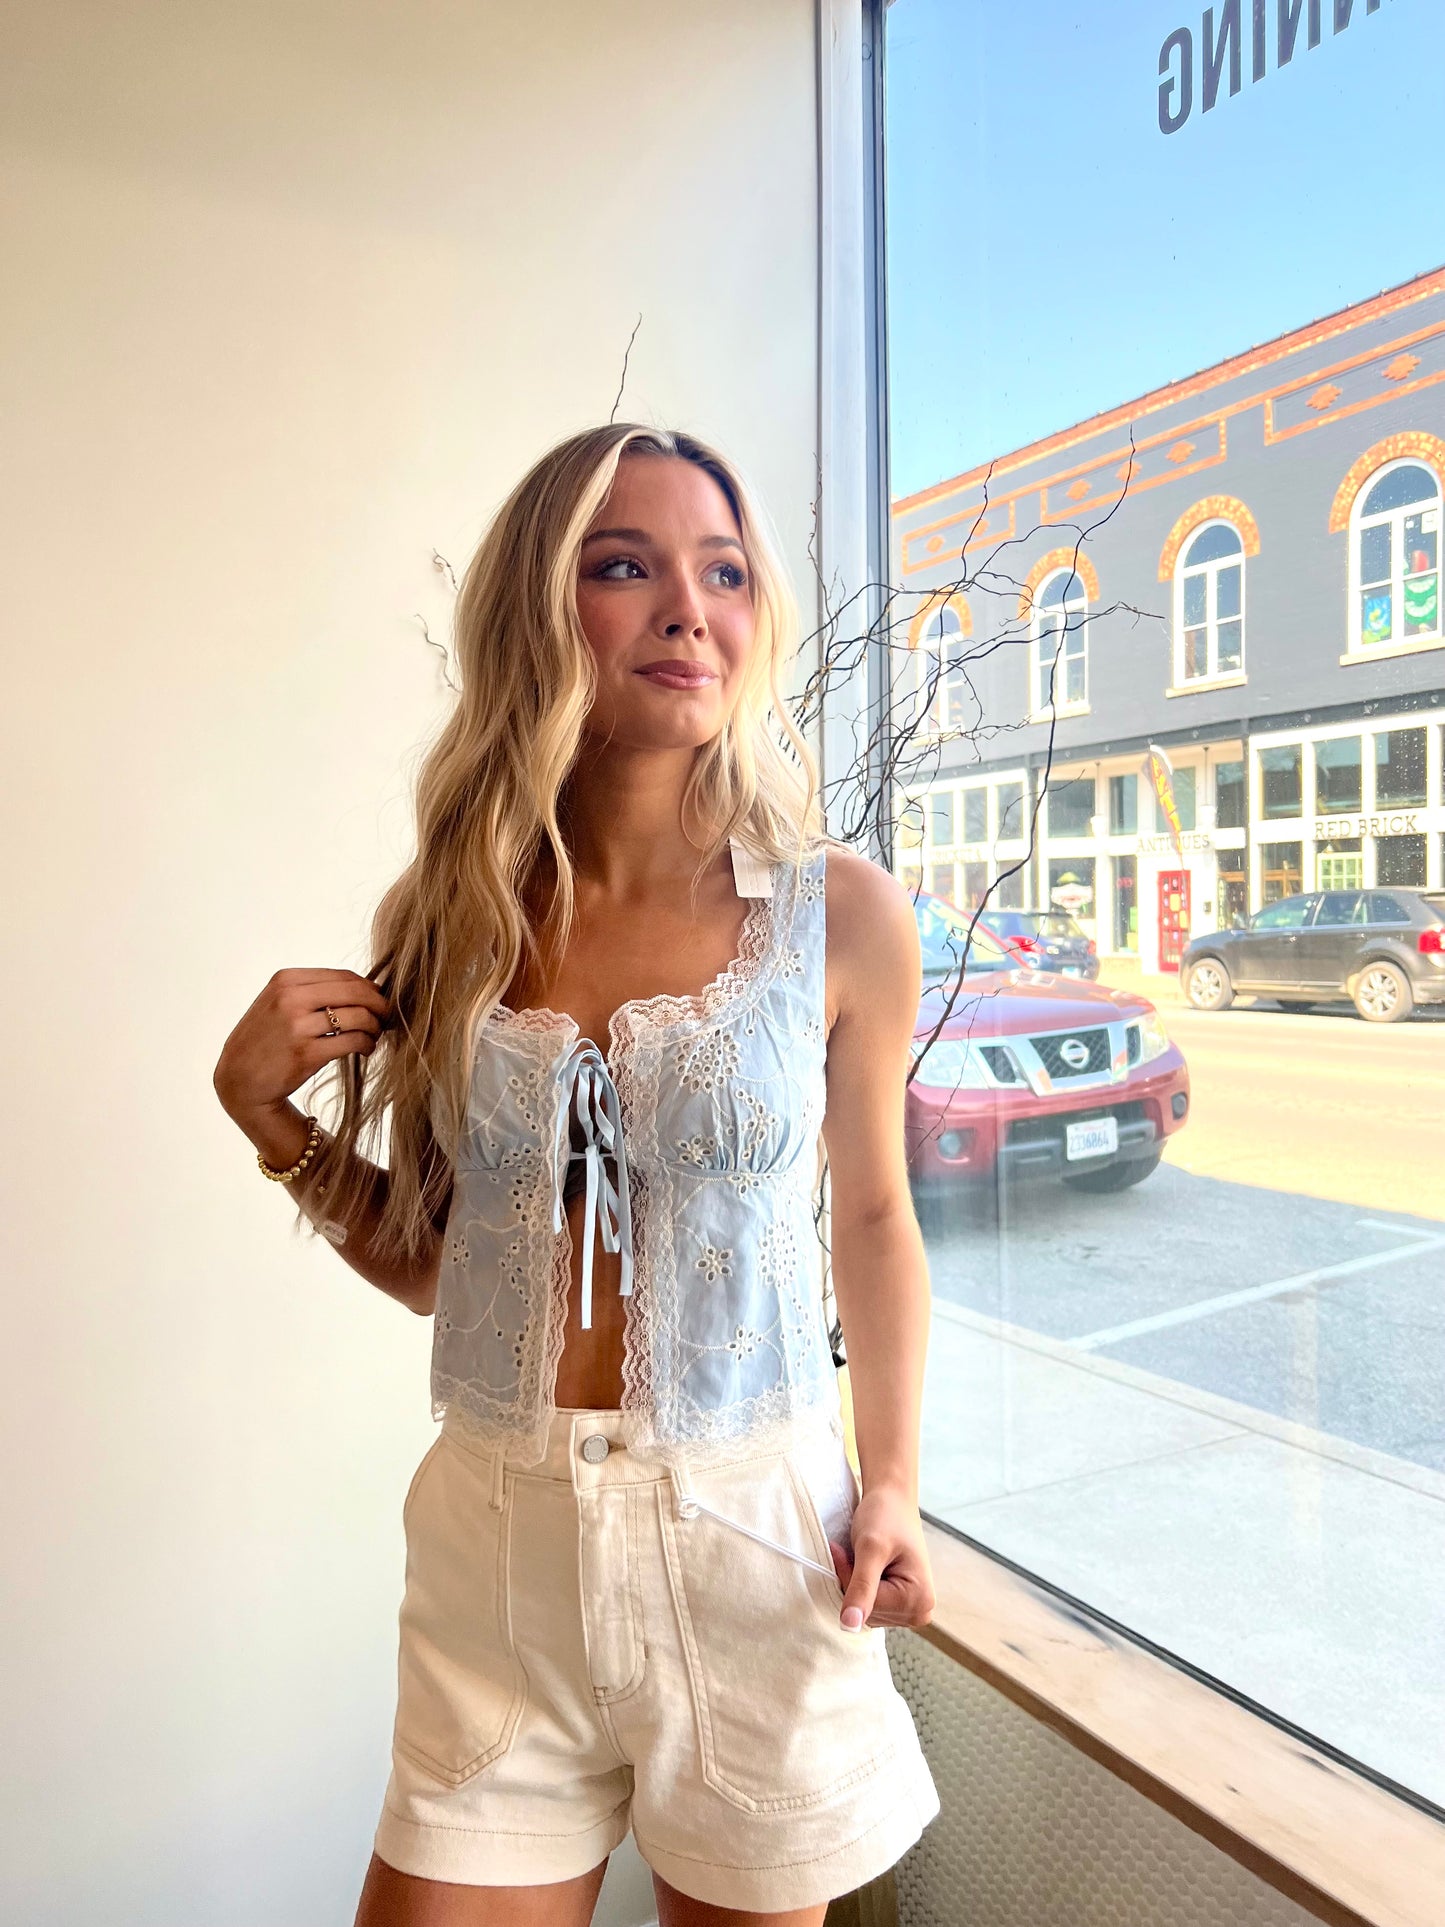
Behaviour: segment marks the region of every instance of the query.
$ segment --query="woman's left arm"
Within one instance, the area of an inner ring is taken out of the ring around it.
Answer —
[[[845,1594],[843,1625],[922,1625],[930,1621],[935,1601],[918,1508],[918,1465],[924,1366],[931,1312],[928,1263],[908,1184],[903,1127],[905,1086],[922,990],[920,943],[909,892],[884,869],[853,852],[829,849],[827,857],[827,998],[829,1012],[823,1133],[829,1165],[832,1281],[846,1347],[862,1492],[853,1522],[853,1558],[836,1546],[833,1559]]]

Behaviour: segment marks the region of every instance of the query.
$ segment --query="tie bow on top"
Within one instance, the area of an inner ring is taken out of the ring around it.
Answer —
[[[559,1109],[556,1148],[557,1160],[585,1159],[586,1191],[581,1282],[581,1327],[591,1328],[592,1277],[595,1228],[600,1225],[604,1250],[621,1253],[620,1296],[632,1296],[632,1232],[626,1151],[623,1143],[619,1095],[604,1058],[595,1043],[583,1037],[571,1047],[558,1076],[568,1095]],[[569,1109],[574,1106],[586,1140],[583,1149],[570,1149]],[[558,1184],[554,1208],[554,1231],[561,1232],[564,1220],[563,1187]],[[608,1178],[603,1159],[611,1155],[618,1176],[615,1188]]]

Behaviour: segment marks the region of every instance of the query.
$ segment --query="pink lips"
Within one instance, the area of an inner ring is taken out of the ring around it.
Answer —
[[[696,660],[669,659],[644,666],[637,673],[663,686],[679,689],[697,689],[716,679],[715,673]]]

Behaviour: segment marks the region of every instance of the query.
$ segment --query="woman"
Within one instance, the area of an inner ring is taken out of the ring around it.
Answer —
[[[730,464],[692,437],[620,423],[576,434],[542,457],[503,505],[466,572],[456,618],[462,693],[418,779],[418,854],[376,913],[373,970],[280,970],[229,1037],[214,1075],[219,1098],[305,1214],[363,1277],[434,1321],[432,1409],[444,1422],[403,1504],[407,1551],[392,1769],[356,1927],[585,1927],[611,1852],[631,1827],[655,1877],[661,1927],[766,1921],[820,1927],[828,1902],[889,1868],[939,1810],[908,1708],[891,1683],[883,1628],[927,1624],[934,1602],[916,1496],[929,1281],[903,1164],[903,1090],[922,977],[910,898],[884,870],[819,836],[816,767],[779,694],[798,616],[758,512]],[[813,1217],[821,1127],[831,1179],[832,1275],[848,1352],[861,1489],[847,1456]],[[334,1136],[287,1098],[329,1061],[342,1074],[344,1107]],[[357,1147],[389,1108],[386,1169]]]

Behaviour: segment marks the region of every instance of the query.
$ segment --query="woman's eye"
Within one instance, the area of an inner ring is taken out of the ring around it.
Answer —
[[[607,578],[612,570],[623,566],[640,567],[634,558],[623,556],[619,556],[608,560],[597,572],[598,578]],[[610,579],[622,579],[616,577]]]
[[[733,579],[729,585],[735,588],[740,588],[746,586],[748,579],[745,571],[738,566],[730,563],[723,563],[718,566],[727,572]]]

